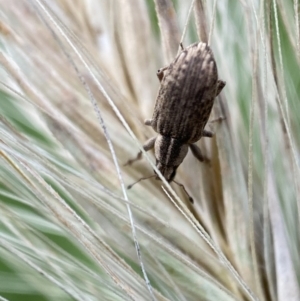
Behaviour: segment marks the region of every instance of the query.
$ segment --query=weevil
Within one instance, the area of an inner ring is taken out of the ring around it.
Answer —
[[[144,150],[147,151],[154,148],[157,168],[169,183],[174,181],[185,189],[183,185],[178,183],[174,180],[178,166],[182,163],[187,154],[189,147],[194,155],[200,162],[205,160],[199,148],[195,143],[202,137],[212,137],[213,133],[204,129],[210,115],[213,105],[215,97],[219,94],[224,87],[226,83],[218,78],[217,66],[212,51],[206,43],[200,42],[191,45],[185,48],[181,45],[182,50],[169,66],[162,68],[157,71],[157,76],[160,82],[160,86],[154,109],[152,119],[145,120],[145,125],[151,126],[158,135],[147,140],[143,146]],[[139,152],[136,158],[128,161],[126,165],[131,163],[141,158],[142,152]],[[155,173],[156,179],[159,179]]]

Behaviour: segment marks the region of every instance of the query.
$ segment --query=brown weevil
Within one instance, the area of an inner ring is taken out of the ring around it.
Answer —
[[[173,182],[178,166],[182,163],[190,147],[194,156],[200,161],[205,161],[199,148],[195,143],[202,137],[212,137],[213,133],[204,129],[211,112],[215,98],[225,86],[225,82],[218,79],[217,66],[212,52],[209,46],[203,42],[199,42],[191,45],[184,49],[181,43],[182,50],[177,56],[173,62],[168,66],[158,70],[157,75],[160,82],[160,87],[156,101],[152,118],[149,120],[145,120],[145,124],[152,127],[158,135],[149,139],[143,146],[144,150],[147,151],[154,148],[156,160],[156,166],[168,182]],[[136,158],[128,161],[126,165],[131,163],[141,158],[142,152],[139,152]],[[178,183],[186,191],[183,185]],[[157,175],[155,179],[159,179]]]

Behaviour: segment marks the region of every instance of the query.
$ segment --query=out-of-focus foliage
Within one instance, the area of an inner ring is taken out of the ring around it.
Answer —
[[[300,127],[299,108],[300,81],[299,72],[300,45],[298,1],[203,1],[138,0],[132,1],[0,0],[0,294],[0,300],[85,300],[118,300],[231,301],[235,300],[286,301],[299,301],[300,261],[299,219],[300,215],[299,138]],[[222,121],[206,125],[216,133],[213,139],[204,138],[197,144],[210,162],[200,164],[190,153],[179,168],[177,178],[194,198],[194,205],[190,204],[181,188],[148,178],[127,191],[125,186],[142,177],[153,174],[153,153],[131,166],[122,166],[128,159],[134,157],[144,141],[154,135],[153,130],[142,123],[151,116],[159,85],[155,70],[170,63],[176,55],[181,40],[185,46],[200,40],[209,43],[214,53],[220,78],[227,83],[220,96],[216,99],[211,120],[224,116]],[[162,184],[170,197],[165,194]]]

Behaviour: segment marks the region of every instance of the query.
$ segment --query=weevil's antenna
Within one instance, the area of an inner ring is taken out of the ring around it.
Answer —
[[[138,180],[130,185],[127,186],[127,189],[131,189],[133,186],[141,181],[151,178],[157,176],[155,174],[147,177],[143,177]]]
[[[194,203],[193,199],[189,194],[186,189],[184,185],[174,180],[173,181],[173,182],[182,188],[188,197],[190,202],[193,204]]]

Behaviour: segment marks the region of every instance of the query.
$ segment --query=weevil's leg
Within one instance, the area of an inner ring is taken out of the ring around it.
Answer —
[[[226,84],[226,82],[221,80],[218,80],[217,83],[216,97],[218,96]]]
[[[226,117],[224,117],[220,116],[220,117],[214,119],[209,122],[210,123],[219,122],[223,120],[226,120]]]
[[[193,154],[199,161],[203,162],[205,160],[203,156],[199,147],[195,144],[190,144],[189,146]]]
[[[155,141],[157,137],[153,137],[149,139],[144,143],[143,148],[146,151],[148,151],[154,147]],[[131,159],[127,161],[124,165],[125,166],[130,165],[134,162],[141,159],[142,155],[142,151],[141,151],[137,154],[136,158]]]
[[[158,69],[157,74],[157,76],[160,82],[161,82],[164,76],[164,72],[167,68],[168,70],[168,66]]]
[[[202,132],[202,136],[205,137],[211,137],[209,138],[213,137],[214,134],[210,131],[204,130]]]
[[[183,43],[181,42],[180,41],[180,46],[183,52],[184,48]]]
[[[153,148],[157,137],[156,135],[155,137],[153,137],[149,139],[144,143],[143,148],[145,151],[148,151]]]
[[[152,122],[152,119],[146,119],[144,122],[145,125],[150,126],[151,126]]]

